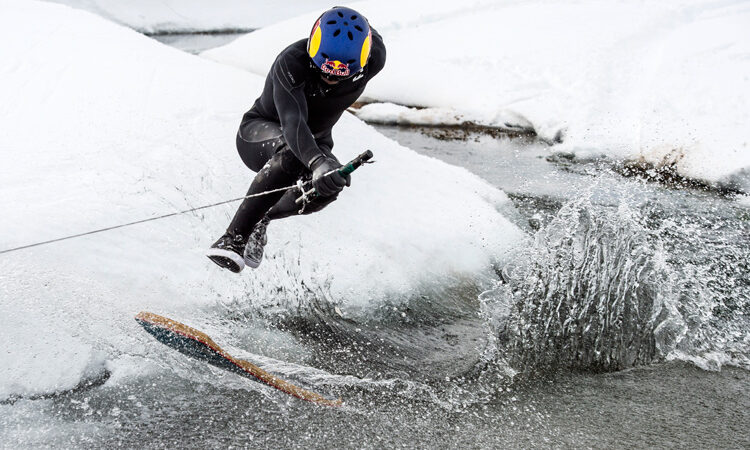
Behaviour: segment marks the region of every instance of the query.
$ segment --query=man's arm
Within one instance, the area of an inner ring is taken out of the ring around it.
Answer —
[[[273,89],[273,98],[285,140],[294,154],[305,166],[309,167],[312,160],[323,154],[319,148],[307,124],[307,105],[304,90],[304,84],[303,71],[297,61],[289,61],[293,58],[281,56],[274,64],[272,71]]]
[[[318,146],[322,153],[326,154],[328,156],[332,156],[332,149],[334,145],[331,130],[327,130],[329,131],[325,134],[316,138],[316,142]]]

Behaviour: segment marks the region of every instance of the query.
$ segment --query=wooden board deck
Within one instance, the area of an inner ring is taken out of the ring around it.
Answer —
[[[192,357],[199,359],[226,370],[249,377],[266,384],[295,397],[317,404],[327,406],[342,406],[341,399],[332,400],[314,392],[301,388],[266,371],[248,361],[232,357],[204,333],[181,323],[159,315],[144,311],[136,315],[135,319],[151,334],[162,343]]]

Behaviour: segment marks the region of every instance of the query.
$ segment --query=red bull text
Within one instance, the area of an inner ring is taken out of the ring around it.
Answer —
[[[331,74],[331,75],[345,77],[350,75],[350,70],[348,64],[343,63],[337,60],[331,61],[327,59],[322,65],[321,69],[324,73]]]

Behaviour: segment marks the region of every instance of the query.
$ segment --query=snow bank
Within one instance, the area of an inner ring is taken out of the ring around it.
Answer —
[[[369,123],[386,124],[428,126],[460,126],[469,122],[486,126],[509,130],[519,130],[533,129],[533,126],[521,117],[516,118],[513,122],[497,123],[487,123],[481,120],[475,123],[475,116],[470,112],[463,112],[450,108],[417,108],[387,102],[383,103],[368,103],[352,111],[357,117]]]
[[[146,33],[173,33],[244,30],[260,28],[295,15],[309,11],[330,8],[330,2],[318,0],[297,0],[280,2],[269,0],[132,0],[48,0],[93,12],[115,22]]]
[[[561,132],[565,143],[552,150],[574,153],[582,158],[605,156],[644,161],[656,165],[672,164],[681,175],[711,183],[729,185],[750,191],[750,156],[745,129],[750,117],[750,81],[747,76],[750,71],[750,6],[747,2],[671,1],[646,3],[615,0],[555,2],[544,0],[526,2],[478,1],[470,5],[444,0],[414,2],[368,1],[354,4],[384,36],[388,50],[388,65],[365,92],[366,98],[406,105],[439,108],[450,124],[456,114],[483,125],[530,127],[550,142]],[[226,46],[203,53],[206,57],[264,74],[277,52],[293,39],[305,37],[315,14],[307,14],[260,30]]]
[[[469,276],[488,267],[521,233],[496,211],[508,201],[504,194],[464,170],[419,155],[389,140],[348,114],[334,130],[337,153],[345,160],[371,147],[378,162],[353,174],[353,183],[335,204],[317,215],[274,222],[269,229],[268,263],[238,276],[217,268],[202,253],[223,232],[237,205],[231,205],[41,247],[0,255],[0,340],[5,343],[0,370],[0,398],[69,388],[104,366],[120,368],[123,357],[137,365],[148,339],[132,318],[140,310],[150,310],[200,325],[201,310],[221,301],[265,296],[252,281],[263,277],[269,290],[282,283],[331,284],[331,292],[343,309],[376,303],[387,295],[404,295],[419,286],[440,282],[450,275]],[[4,2],[0,23],[0,122],[4,125],[0,137],[0,250],[236,197],[244,193],[253,175],[240,162],[233,144],[238,120],[262,89],[262,77],[174,50],[123,27],[116,26],[89,13],[54,4],[21,0]],[[297,265],[299,280],[272,269],[285,263]]]

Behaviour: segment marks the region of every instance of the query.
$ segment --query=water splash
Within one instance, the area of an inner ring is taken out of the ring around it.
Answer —
[[[640,224],[634,214],[625,205],[614,209],[594,206],[587,200],[565,205],[550,224],[535,235],[532,246],[519,254],[515,264],[504,272],[507,284],[505,290],[511,297],[510,315],[501,332],[509,358],[514,366],[534,369],[560,367],[604,370],[616,370],[651,361],[656,353],[655,327],[665,316],[665,285],[669,282],[659,241]]]
[[[675,221],[673,211],[665,213],[652,204],[633,205],[625,200],[616,206],[596,205],[587,197],[565,204],[547,225],[530,238],[529,245],[518,251],[513,264],[504,267],[501,281],[480,296],[485,317],[498,335],[498,351],[513,367],[528,373],[560,369],[612,371],[672,358],[688,359],[706,368],[718,369],[723,362],[746,366],[748,352],[745,311],[748,307],[747,278],[737,269],[748,257],[747,242],[726,237],[717,239],[705,230],[721,230],[725,225],[697,225],[685,214],[682,221]]]

